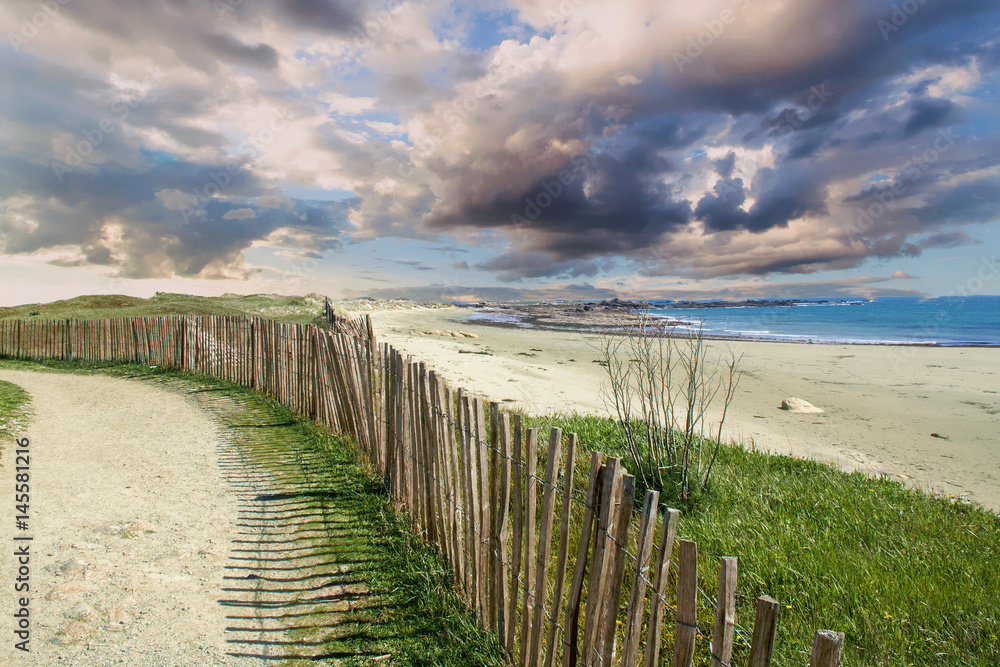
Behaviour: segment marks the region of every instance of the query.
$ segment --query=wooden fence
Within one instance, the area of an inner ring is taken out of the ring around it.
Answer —
[[[658,494],[649,490],[635,512],[635,481],[619,460],[591,451],[587,485],[575,486],[575,468],[582,449],[577,437],[553,427],[542,452],[543,470],[538,471],[540,434],[494,404],[448,385],[438,373],[375,338],[370,318],[349,321],[334,314],[328,301],[326,315],[331,330],[240,316],[176,317],[73,321],[0,321],[0,356],[28,359],[57,359],[145,364],[213,376],[259,390],[301,414],[353,437],[410,517],[412,529],[434,545],[453,570],[456,586],[480,622],[498,635],[511,663],[523,667],[635,665],[689,667],[700,654],[711,667],[731,666],[735,639],[750,646],[745,665],[763,667],[771,663],[779,604],[767,596],[759,598],[752,633],[738,633],[735,616],[737,558],[721,558],[715,599],[698,589],[698,550],[695,542],[675,539],[679,511],[658,512]],[[812,667],[838,666],[844,635],[820,630],[815,635],[811,658]],[[698,593],[709,600],[715,612],[711,633],[698,625]],[[673,626],[672,639],[662,637],[664,625]]]

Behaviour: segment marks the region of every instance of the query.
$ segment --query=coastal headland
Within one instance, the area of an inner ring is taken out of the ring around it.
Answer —
[[[634,328],[644,323],[654,327],[647,327],[647,331],[697,328],[697,318],[685,317],[685,311],[696,309],[735,308],[780,308],[806,304],[814,305],[834,303],[830,301],[808,301],[794,299],[770,300],[713,301],[709,302],[682,301],[672,302],[667,305],[654,304],[643,300],[624,300],[616,298],[602,301],[513,302],[480,302],[475,305],[472,317],[476,322],[501,327],[528,327],[597,332],[612,332],[627,328]],[[652,320],[642,314],[652,309],[678,311],[675,316],[657,316]],[[729,339],[733,337],[714,334],[704,334],[708,338]],[[843,301],[837,303],[860,303]]]

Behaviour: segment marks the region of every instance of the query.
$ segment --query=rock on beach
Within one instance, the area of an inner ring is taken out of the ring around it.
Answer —
[[[799,414],[817,414],[824,413],[825,411],[800,398],[789,397],[782,401],[780,408],[789,412]]]

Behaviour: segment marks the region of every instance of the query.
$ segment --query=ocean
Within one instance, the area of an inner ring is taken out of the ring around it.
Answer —
[[[656,308],[649,310],[650,314],[683,321],[690,328],[702,327],[706,336],[737,339],[836,344],[850,343],[859,344],[933,345],[947,346],[980,345],[1000,346],[1000,296],[971,296],[925,299],[906,297],[879,298],[872,300],[831,300],[827,303],[817,303],[818,299],[790,306],[699,308],[665,308],[670,301],[650,301]]]

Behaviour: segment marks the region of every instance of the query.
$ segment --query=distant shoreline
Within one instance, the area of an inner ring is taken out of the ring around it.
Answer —
[[[464,319],[470,323],[500,328],[549,330],[599,335],[638,325],[644,314],[662,321],[663,326],[690,330],[697,326],[693,322],[669,317],[647,311],[678,310],[713,308],[739,308],[794,307],[801,304],[844,305],[865,304],[868,300],[760,300],[697,302],[683,301],[667,305],[653,304],[647,301],[626,301],[614,299],[602,301],[455,303],[456,307],[473,311]],[[771,342],[810,345],[842,345],[900,347],[957,348],[1000,348],[999,344],[983,342],[944,343],[931,341],[832,340],[818,336],[774,335],[737,335],[703,332],[702,337],[707,340],[738,342]]]

